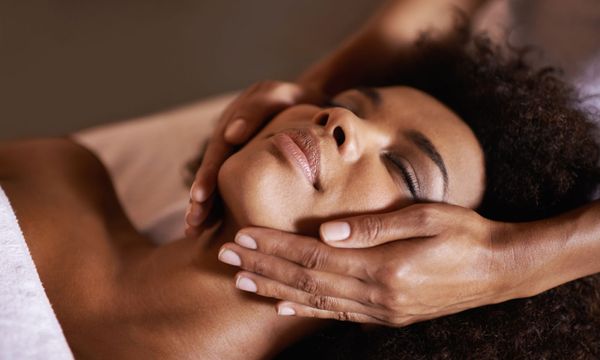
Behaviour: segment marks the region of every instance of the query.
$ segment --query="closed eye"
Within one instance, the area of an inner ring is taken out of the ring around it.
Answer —
[[[391,165],[395,172],[402,178],[410,192],[412,196],[415,201],[421,197],[419,196],[420,190],[418,180],[414,172],[410,171],[405,163],[406,161],[401,157],[391,152],[385,152],[384,155],[386,159]]]
[[[331,99],[326,102],[323,106],[323,108],[332,108],[339,107],[348,110],[356,115],[357,115],[357,109],[353,106],[336,101]]]

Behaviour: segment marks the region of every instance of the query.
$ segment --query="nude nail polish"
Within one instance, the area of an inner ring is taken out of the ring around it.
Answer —
[[[236,287],[241,290],[255,293],[257,290],[257,286],[255,282],[248,278],[241,276],[237,279],[236,283]]]
[[[295,311],[293,308],[286,306],[281,306],[279,307],[278,308],[278,315],[286,316],[290,316],[295,315]]]
[[[257,249],[257,244],[255,240],[251,237],[245,234],[243,234],[239,233],[236,237],[234,241],[239,245],[246,248],[251,249]]]
[[[321,233],[325,241],[339,241],[347,239],[350,235],[351,231],[349,223],[343,222],[329,222],[321,225]]]
[[[218,257],[218,259],[223,262],[230,265],[236,266],[240,266],[241,264],[241,260],[238,254],[237,255],[234,251],[227,249],[223,249],[219,252]]]

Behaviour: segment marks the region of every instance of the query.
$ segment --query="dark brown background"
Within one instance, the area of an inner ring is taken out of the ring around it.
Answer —
[[[382,0],[236,0],[108,0],[96,1],[74,0],[0,0],[0,140],[12,137],[61,134],[100,123],[120,120],[157,111],[226,91],[240,89],[260,79],[291,79],[304,68],[334,46],[365,19]]]

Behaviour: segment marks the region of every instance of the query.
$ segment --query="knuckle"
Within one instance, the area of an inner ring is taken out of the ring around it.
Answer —
[[[309,298],[309,303],[312,307],[323,310],[332,310],[335,304],[335,300],[333,300],[333,298],[325,296],[319,295],[314,295]]]
[[[396,316],[400,315],[404,308],[404,300],[403,296],[399,295],[391,295],[386,298],[383,305],[389,311],[390,311],[392,316]]]
[[[363,219],[362,227],[362,231],[363,235],[368,242],[374,242],[381,234],[383,230],[383,224],[382,220],[378,217],[372,216],[368,216]]]
[[[383,306],[383,302],[385,301],[385,297],[381,295],[381,291],[374,291],[372,290],[367,292],[366,299],[367,303],[371,305],[382,306]]]
[[[259,261],[255,261],[252,265],[252,272],[253,272],[259,275],[264,275],[266,274],[266,270],[267,268],[264,262]]]
[[[302,256],[301,263],[304,266],[310,269],[322,269],[326,259],[325,253],[317,247],[310,247],[305,250]]]
[[[438,218],[440,213],[439,209],[435,206],[429,205],[424,205],[419,207],[416,213],[416,225],[421,227],[428,228],[434,227],[437,223]]]
[[[340,312],[335,312],[334,318],[337,320],[342,321],[354,321],[356,317],[353,313],[342,311],[338,311]]]
[[[391,290],[399,288],[402,284],[407,275],[408,270],[403,266],[396,264],[390,264],[392,265],[383,266],[377,275],[378,280],[382,286],[383,285],[385,289]]]
[[[310,276],[305,274],[301,276],[300,277],[296,283],[296,288],[303,291],[311,294],[315,294],[316,293],[318,289],[318,285],[316,281]]]

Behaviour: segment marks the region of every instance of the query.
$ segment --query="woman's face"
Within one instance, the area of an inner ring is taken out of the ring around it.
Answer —
[[[408,87],[391,87],[374,89],[357,89],[344,92],[335,98],[332,107],[325,108],[311,105],[300,105],[289,108],[274,119],[244,147],[225,162],[219,174],[219,188],[229,212],[240,226],[262,226],[309,234],[316,234],[320,223],[326,220],[360,213],[388,211],[406,206],[417,201],[446,202],[472,208],[479,204],[484,190],[484,158],[479,143],[467,125],[440,102],[424,93]]]

